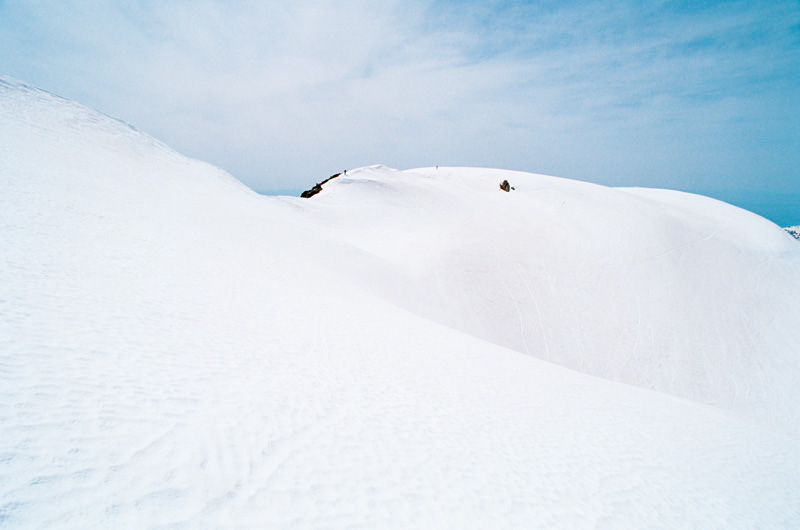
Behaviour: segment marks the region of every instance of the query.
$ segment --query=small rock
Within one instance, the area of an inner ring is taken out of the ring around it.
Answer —
[[[515,189],[515,188],[510,186],[508,180],[504,180],[500,185],[500,189],[503,191],[508,192]]]

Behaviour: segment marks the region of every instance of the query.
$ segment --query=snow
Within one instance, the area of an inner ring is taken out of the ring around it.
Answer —
[[[796,225],[796,226],[785,227],[784,230],[796,239],[800,239],[800,225]]]
[[[798,336],[800,247],[769,221],[712,199],[663,190],[615,189],[545,176],[478,168],[426,168],[401,172],[380,166],[347,171],[311,199],[258,196],[219,169],[184,157],[126,124],[15,81],[0,80],[0,450],[0,525],[4,528],[412,528],[755,528],[800,526],[800,460],[795,439],[798,426]],[[517,191],[498,191],[505,178]]]
[[[486,340],[585,373],[735,410],[752,418],[777,422],[792,430],[800,424],[800,397],[794,381],[800,370],[800,335],[794,323],[800,319],[800,282],[793,276],[800,266],[798,248],[776,225],[754,214],[705,197],[665,190],[615,189],[557,178],[489,169],[431,168],[399,172],[378,167],[354,171],[327,184],[323,193],[308,201],[307,216],[324,231],[388,262],[396,272],[391,284],[402,286],[397,293],[381,291],[408,310]],[[517,190],[498,194],[498,184],[507,178]]]

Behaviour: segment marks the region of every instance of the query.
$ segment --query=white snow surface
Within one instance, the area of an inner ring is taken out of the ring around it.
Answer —
[[[0,528],[800,528],[800,394],[795,383],[800,375],[800,246],[777,226],[751,213],[705,197],[663,190],[617,189],[539,175],[478,168],[434,168],[400,171],[378,166],[349,171],[311,199],[258,196],[221,170],[185,157],[119,121],[13,80],[0,80]],[[517,189],[509,193],[498,190],[503,178]]]

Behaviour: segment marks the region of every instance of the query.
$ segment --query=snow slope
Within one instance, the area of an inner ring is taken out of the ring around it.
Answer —
[[[504,195],[495,170],[440,169],[405,172],[370,167],[331,182],[312,200],[260,197],[214,167],[190,160],[118,121],[17,82],[0,80],[0,524],[4,528],[252,528],[786,528],[800,526],[800,456],[790,435],[797,398],[782,379],[798,376],[793,334],[777,328],[798,313],[784,298],[797,293],[798,254],[764,220],[701,198],[646,190],[615,190],[540,176],[504,173],[518,190]],[[727,295],[731,288],[759,328],[750,336],[726,304],[704,298]],[[725,268],[719,283],[708,286],[710,274],[682,276],[696,263]],[[737,245],[725,230],[699,241],[728,223],[746,237]],[[540,359],[568,365],[579,347],[583,374]],[[718,311],[694,322],[693,302]],[[690,355],[709,356],[705,365],[683,369]],[[740,359],[745,338],[752,345],[751,365]],[[734,402],[724,400],[730,383],[743,389]],[[627,368],[618,366],[621,351],[632,354]],[[721,281],[733,277],[744,284],[738,291]],[[610,380],[652,385],[658,392]],[[732,360],[722,359],[725,336]],[[770,406],[760,396],[772,385]]]
[[[353,171],[328,183],[323,193],[303,204],[308,217],[333,237],[340,238],[390,263],[403,287],[392,299],[412,311],[489,341],[579,371],[730,409],[754,418],[778,422],[791,429],[800,425],[800,393],[795,382],[800,369],[800,284],[800,248],[776,225],[750,212],[706,197],[665,190],[612,188],[551,177],[491,169],[433,168],[402,171],[378,167]],[[517,190],[503,194],[498,185],[507,178]]]

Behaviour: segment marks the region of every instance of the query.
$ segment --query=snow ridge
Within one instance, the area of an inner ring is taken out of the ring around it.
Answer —
[[[790,273],[800,265],[800,253],[772,223],[754,214],[706,197],[666,190],[616,189],[539,175],[490,169],[440,167],[402,171],[366,167],[330,182],[314,204],[303,204],[306,217],[330,235],[390,264],[396,274],[391,287],[376,286],[397,305],[474,336],[585,373],[739,411],[755,419],[770,418],[791,427],[800,423],[800,397],[788,375],[800,370],[794,351],[800,337],[791,322],[800,316],[795,296],[800,296],[800,284]],[[497,184],[507,179],[518,190],[504,197]]]

